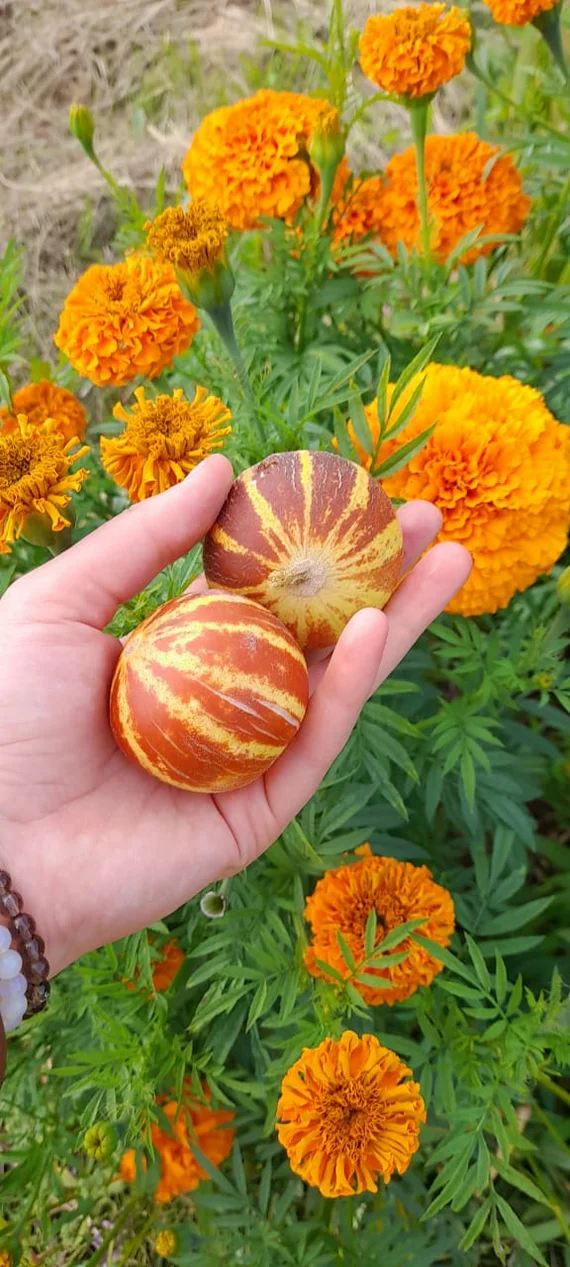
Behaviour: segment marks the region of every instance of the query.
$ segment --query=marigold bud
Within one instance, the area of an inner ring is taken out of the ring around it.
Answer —
[[[84,1137],[83,1146],[86,1153],[95,1160],[104,1160],[112,1154],[116,1146],[117,1140],[116,1128],[110,1122],[100,1122],[89,1128],[86,1132]]]
[[[570,565],[562,572],[557,583],[557,595],[561,605],[570,608]]]
[[[30,544],[47,548],[53,556],[60,553],[72,545],[71,528],[75,521],[75,515],[72,507],[67,507],[66,514],[70,526],[55,533],[49,515],[33,511],[27,516],[22,527],[21,534],[22,538]]]
[[[345,152],[345,136],[341,129],[339,116],[337,109],[331,108],[318,118],[311,137],[308,150],[311,161],[317,168],[322,176],[332,168],[334,174]]]
[[[216,893],[213,889],[204,894],[200,901],[200,908],[203,915],[211,919],[224,917],[226,909],[226,898],[220,893]]]
[[[78,140],[89,157],[94,157],[93,142],[95,127],[94,120],[88,108],[82,105],[72,105],[70,109],[69,120],[69,128],[71,135]]]
[[[148,249],[158,258],[173,265],[183,293],[197,306],[209,310],[223,307],[231,298],[236,283],[227,258],[226,243],[229,226],[224,216],[217,207],[197,199],[184,210],[181,206],[168,208],[153,221],[146,224]]]
[[[154,1244],[155,1251],[159,1255],[166,1258],[175,1253],[177,1248],[177,1237],[174,1231],[170,1229],[162,1229],[157,1233]]]

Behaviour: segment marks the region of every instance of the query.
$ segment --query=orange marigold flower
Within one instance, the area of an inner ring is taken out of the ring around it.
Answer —
[[[241,231],[258,227],[261,217],[274,217],[292,221],[308,195],[315,193],[318,177],[308,158],[308,147],[314,128],[324,115],[330,127],[332,107],[328,101],[290,92],[262,90],[255,95],[214,111],[205,117],[194,136],[183,163],[183,173],[192,198],[211,202],[213,196],[232,227]]]
[[[327,1197],[348,1196],[365,1191],[377,1192],[377,1177],[388,1183],[394,1171],[404,1173],[419,1145],[419,1127],[426,1119],[425,1106],[417,1082],[405,1081],[412,1073],[391,1050],[382,1046],[374,1035],[364,1034],[361,1038],[348,1029],[337,1042],[329,1037],[315,1048],[305,1048],[301,1057],[285,1075],[277,1108],[277,1134],[288,1155],[292,1171]]]
[[[345,240],[355,242],[366,236],[380,237],[382,232],[384,177],[378,176],[363,180],[351,177],[345,159],[339,169],[333,192],[333,214],[332,218],[334,227],[333,241],[336,246]]]
[[[463,70],[466,56],[471,47],[471,27],[467,15],[454,5],[448,9],[444,3],[421,3],[416,7],[406,6],[389,13],[368,17],[359,45],[361,67],[366,76],[387,92],[416,99],[431,94]]]
[[[169,988],[183,963],[185,956],[182,948],[176,939],[172,937],[161,949],[160,958],[156,960],[152,972],[153,987],[156,992],[162,992]]]
[[[81,277],[66,299],[54,341],[78,372],[98,385],[124,385],[138,375],[153,379],[172,363],[173,359],[188,348],[200,324],[195,308],[183,297],[172,266],[136,253],[115,266],[92,265]]]
[[[417,931],[446,948],[454,928],[454,906],[450,894],[434,882],[429,868],[374,855],[363,847],[361,861],[328,871],[317,883],[313,893],[306,901],[305,917],[312,927],[313,941],[305,953],[305,965],[313,976],[326,978],[326,974],[318,965],[317,960],[337,970],[345,979],[351,975],[337,942],[337,930],[341,933],[352,953],[357,966],[365,961],[365,929],[370,910],[376,910],[377,922],[376,945],[390,932],[409,920],[425,917],[425,923]],[[407,955],[402,962],[383,970],[366,967],[366,974],[391,983],[389,989],[354,983],[365,1002],[372,1005],[384,1003],[392,1004],[410,997],[420,985],[428,986],[443,965],[411,939],[406,939],[397,949]]]
[[[201,1180],[209,1177],[194,1155],[193,1144],[217,1167],[231,1152],[235,1131],[227,1125],[234,1120],[234,1113],[226,1110],[215,1110],[189,1094],[181,1104],[173,1100],[161,1105],[162,1111],[170,1122],[172,1133],[168,1133],[155,1123],[151,1124],[151,1139],[160,1159],[160,1176],[154,1196],[156,1202],[165,1203],[177,1196],[195,1189]],[[120,1176],[127,1182],[133,1182],[136,1176],[136,1153],[132,1148],[123,1155],[120,1165]]]
[[[88,473],[84,468],[70,474],[70,467],[89,451],[87,446],[77,449],[77,437],[66,443],[54,419],[48,419],[39,427],[30,424],[25,415],[18,415],[16,431],[0,435],[0,554],[9,553],[11,544],[25,532],[27,520],[32,516],[44,520],[48,532],[58,532],[69,526],[71,521],[63,513],[71,499],[71,493],[79,491]]]
[[[74,394],[45,378],[35,383],[31,383],[18,390],[12,398],[12,412],[5,408],[0,409],[0,432],[5,435],[18,429],[17,418],[18,414],[25,414],[29,423],[36,427],[41,426],[49,417],[56,422],[58,432],[68,441],[82,439],[87,425],[87,418],[84,408]]]
[[[411,420],[395,440],[387,442],[380,451],[380,462],[432,424],[436,428],[425,446],[402,470],[382,481],[388,496],[408,500],[422,497],[436,504],[444,516],[440,540],[460,541],[471,553],[475,564],[469,579],[449,605],[448,611],[469,615],[491,613],[506,606],[517,591],[523,591],[554,564],[565,548],[570,520],[570,429],[558,422],[548,410],[540,393],[510,376],[488,377],[469,369],[431,363],[426,372],[421,399]],[[379,431],[375,401],[365,409],[372,435],[378,439]],[[395,408],[394,421],[421,377],[414,377]],[[363,465],[370,465],[370,459],[352,438]]]
[[[481,226],[481,235],[498,235],[518,233],[526,220],[531,204],[530,198],[523,192],[521,177],[508,154],[497,157],[499,148],[480,140],[475,133],[459,133],[451,136],[431,135],[426,138],[425,156],[432,252],[441,260],[446,260],[465,234]],[[392,254],[396,257],[398,241],[421,252],[421,234],[417,198],[417,173],[414,147],[392,157],[386,167],[384,187],[378,189],[380,204],[378,211],[381,239]],[[494,250],[494,243],[474,246],[462,254],[462,263],[468,263]],[[365,197],[365,190],[361,188],[360,196]]]
[[[127,423],[121,436],[101,439],[101,457],[104,468],[119,486],[126,488],[132,501],[140,501],[160,493],[179,482],[212,451],[223,447],[223,440],[231,431],[231,426],[224,426],[232,416],[228,408],[216,397],[208,396],[205,388],[197,385],[193,401],[185,400],[182,389],[175,389],[173,395],[160,395],[151,400],[146,400],[143,386],[135,391],[135,403],[130,414],[119,402],[114,409],[114,416]]]
[[[553,9],[559,0],[485,0],[492,13],[496,22],[519,27],[531,22],[542,13]]]

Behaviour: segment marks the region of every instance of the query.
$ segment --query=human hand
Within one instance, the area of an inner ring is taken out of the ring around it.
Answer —
[[[348,738],[363,705],[470,574],[470,557],[461,546],[442,542],[422,557],[382,611],[362,610],[349,623],[331,655],[310,665],[312,697],[299,735],[264,777],[242,789],[215,796],[185,792],[160,783],[130,763],[116,747],[108,722],[108,693],[121,646],[118,640],[102,632],[119,606],[147,585],[156,574],[201,539],[212,524],[229,490],[233,474],[227,459],[214,455],[201,464],[184,482],[160,496],[131,507],[66,552],[13,584],[0,602],[0,864],[9,871],[46,944],[53,975],[82,954],[164,917],[206,886],[245,867],[274,841],[314,792]],[[409,570],[440,529],[440,513],[429,503],[415,502],[398,511],[405,538],[404,572]]]

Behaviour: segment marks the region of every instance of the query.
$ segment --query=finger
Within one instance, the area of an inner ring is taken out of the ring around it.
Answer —
[[[472,567],[472,559],[467,550],[457,543],[444,542],[432,547],[403,581],[384,609],[390,626],[376,686],[385,680],[428,626],[443,610],[469,577]]]
[[[403,533],[403,545],[404,551],[401,571],[403,575],[414,565],[440,531],[442,524],[442,515],[438,508],[430,502],[422,500],[416,500],[400,507],[396,513]]]
[[[49,603],[50,611],[56,608],[59,617],[78,620],[100,629],[110,621],[118,606],[143,589],[164,567],[173,562],[200,540],[211,526],[229,490],[233,478],[230,463],[221,455],[213,455],[206,459],[180,483],[162,494],[130,507],[62,554],[37,570],[30,581],[26,578],[17,583],[25,600],[27,585],[34,605]]]
[[[296,814],[316,790],[329,767],[344,746],[363,706],[373,689],[379,670],[387,635],[387,622],[385,614],[374,609],[364,609],[353,617],[344,630],[329,661],[324,677],[311,698],[306,716],[297,737],[264,778],[267,800],[277,824],[277,833]]]

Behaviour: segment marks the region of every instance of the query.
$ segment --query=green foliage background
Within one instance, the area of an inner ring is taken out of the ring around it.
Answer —
[[[440,618],[366,708],[348,745],[315,797],[264,858],[232,881],[225,918],[209,922],[195,899],[153,930],[156,945],[175,933],[187,956],[170,992],[149,997],[153,953],[145,932],[90,955],[58,977],[49,1010],[11,1039],[9,1075],[2,1092],[2,1236],[17,1261],[92,1267],[97,1263],[153,1263],[153,1237],[160,1226],[178,1230],[178,1264],[327,1267],[333,1263],[420,1267],[436,1264],[570,1267],[570,1129],[568,976],[570,877],[570,688],[568,623],[559,611],[554,585],[565,561],[493,619]],[[494,374],[510,373],[539,389],[558,418],[570,424],[570,109],[561,76],[535,32],[499,31],[477,10],[479,78],[468,79],[464,123],[516,153],[534,203],[522,240],[499,243],[490,258],[469,267],[431,265],[402,252],[395,263],[380,246],[360,245],[335,262],[310,210],[303,216],[303,248],[296,259],[280,223],[233,242],[236,332],[255,388],[256,427],[219,339],[207,320],[191,349],[154,386],[157,391],[203,383],[232,407],[235,428],[226,449],[237,471],[280,448],[330,447],[332,432],[349,455],[346,422],[375,391],[390,356],[392,377],[430,357],[437,336],[437,359]],[[347,1027],[374,1033],[412,1065],[430,1109],[421,1148],[407,1174],[373,1196],[328,1202],[294,1178],[272,1128],[281,1077],[303,1048]],[[459,928],[434,985],[391,1009],[366,1009],[352,985],[312,980],[303,968],[305,897],[320,875],[366,839],[377,852],[429,866],[454,897]],[[157,1092],[178,1087],[188,1073],[236,1113],[236,1144],[231,1162],[189,1197],[161,1210],[151,1201],[156,1167],[130,1191],[115,1177],[122,1148],[140,1141]],[[326,44],[276,48],[263,61],[263,83],[322,92],[369,130],[382,127],[382,103],[364,111],[351,74],[355,43],[335,2]],[[18,253],[10,246],[3,259],[0,311],[0,387],[43,375],[47,367],[24,354],[22,323],[25,312]],[[89,532],[125,504],[97,463],[97,436],[120,430],[110,415],[118,392],[105,391],[93,411],[91,477],[78,500],[77,535]],[[113,632],[126,633],[160,602],[180,592],[200,567],[196,550],[118,612]],[[132,191],[115,190],[116,228],[109,259],[141,241],[143,220],[177,195],[159,184],[154,205],[141,207]],[[81,1148],[85,1129],[102,1119],[116,1124],[119,1144],[107,1162],[93,1162]],[[18,574],[42,563],[43,552],[22,542],[0,564],[0,593]],[[86,394],[68,366],[53,364],[56,381]],[[141,989],[125,990],[137,968]],[[259,68],[251,67],[252,88],[259,87]]]

